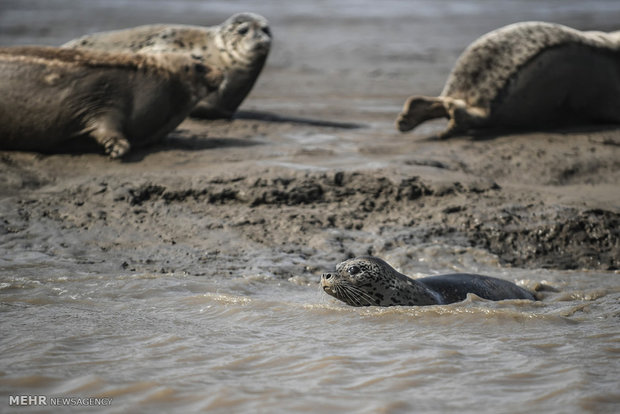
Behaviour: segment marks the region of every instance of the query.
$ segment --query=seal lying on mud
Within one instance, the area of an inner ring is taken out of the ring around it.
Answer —
[[[509,299],[521,299],[536,300],[533,294],[511,282],[491,277],[472,274],[452,274],[413,279],[398,272],[383,260],[375,257],[364,256],[345,261],[336,266],[336,273],[323,274],[321,278],[321,285],[325,292],[332,296],[353,306],[413,306],[447,304],[461,301],[465,299],[468,293],[472,293],[482,298],[495,301]]]
[[[14,47],[0,49],[0,149],[45,151],[60,148],[60,144],[75,137],[86,136],[94,138],[112,158],[121,157],[129,151],[130,146],[140,146],[159,140],[179,125],[198,101],[218,88],[222,80],[222,73],[184,55],[174,54],[143,55],[137,54],[113,54],[97,51],[83,51],[49,47]]]
[[[217,94],[213,94],[199,103],[190,114],[202,118],[230,118],[251,90],[265,63],[271,44],[271,34],[267,20],[262,16],[251,13],[240,13],[232,16],[219,25],[211,27],[157,24],[87,35],[64,44],[63,47],[96,49],[108,51],[156,53],[161,52],[184,52],[203,60],[205,64],[217,67],[225,74],[225,80],[221,85]]]
[[[448,127],[438,137],[445,138],[474,129],[496,127],[525,128],[549,127],[582,123],[620,123],[620,31],[610,33],[596,32],[582,32],[562,25],[539,22],[524,22],[510,25],[488,33],[471,44],[458,59],[439,97],[412,96],[406,102],[396,122],[398,131],[405,132],[430,119],[445,117],[449,119]]]

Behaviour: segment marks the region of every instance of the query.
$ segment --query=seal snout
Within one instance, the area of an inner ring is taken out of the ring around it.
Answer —
[[[323,274],[322,274],[320,283],[322,288],[325,290],[331,290],[332,285],[333,277],[331,273],[325,273]]]
[[[254,42],[252,49],[256,51],[265,52],[269,51],[271,44],[271,38],[264,34],[262,34],[255,36],[253,40]]]

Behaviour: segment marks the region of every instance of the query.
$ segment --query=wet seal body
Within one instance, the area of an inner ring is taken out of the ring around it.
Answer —
[[[364,256],[345,261],[337,265],[335,273],[322,274],[321,285],[326,293],[352,306],[416,306],[448,304],[464,300],[469,292],[482,298],[495,301],[509,299],[521,299],[536,300],[533,294],[509,281],[486,276],[471,274],[452,274],[413,279],[398,272],[384,261],[378,258],[369,256]]]
[[[222,80],[222,73],[186,56],[171,53],[151,56],[136,54],[112,54],[103,52],[32,46],[0,48],[0,145],[0,149],[45,151],[60,149],[63,143],[77,137],[91,137],[113,158],[121,157],[128,152],[131,146],[142,146],[160,140],[180,124],[199,100],[216,90]]]
[[[190,115],[202,118],[230,118],[251,90],[263,67],[269,53],[271,42],[271,34],[268,22],[264,17],[251,13],[240,13],[232,16],[219,25],[210,27],[159,24],[141,26],[127,29],[90,34],[66,43],[62,47],[122,52],[159,53],[165,52],[178,53],[186,53],[200,59],[207,65],[219,68],[224,73],[225,78],[216,94],[212,94],[194,107]]]
[[[620,32],[583,32],[562,25],[540,22],[523,22],[513,24],[493,31],[479,38],[468,47],[459,58],[449,76],[441,95],[437,97],[413,96],[408,99],[396,121],[397,130],[405,132],[428,120],[443,117],[449,119],[449,126],[438,137],[445,138],[472,130],[487,128],[516,128],[527,129],[577,124],[620,122]]]

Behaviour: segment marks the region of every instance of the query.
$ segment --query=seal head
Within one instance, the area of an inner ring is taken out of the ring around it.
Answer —
[[[326,293],[352,306],[432,305],[442,303],[438,295],[434,294],[425,287],[414,280],[398,272],[383,260],[375,257],[364,256],[344,261],[336,266],[336,272],[323,274],[321,278],[321,286]]]
[[[222,23],[216,33],[215,39],[216,45],[221,52],[226,63],[233,66],[240,64],[246,68],[248,65],[253,66],[260,61],[264,62],[270,49],[272,37],[268,22],[264,17],[253,13],[240,13],[232,16]]]
[[[213,29],[213,41],[216,50],[214,52],[207,50],[200,55],[206,63],[217,65],[224,70],[226,77],[220,88],[219,92],[201,101],[191,112],[191,116],[206,119],[231,118],[253,87],[261,72],[269,53],[272,37],[268,22],[264,17],[253,13],[240,13],[232,16]]]

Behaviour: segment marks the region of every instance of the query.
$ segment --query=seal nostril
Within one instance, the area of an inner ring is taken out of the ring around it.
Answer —
[[[323,274],[324,279],[328,280],[329,279],[333,276],[329,273],[325,274]]]

